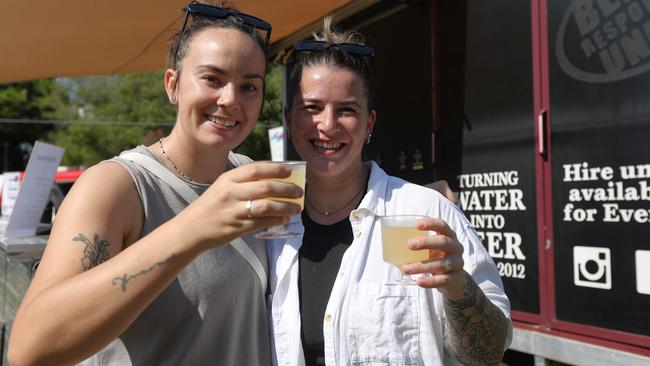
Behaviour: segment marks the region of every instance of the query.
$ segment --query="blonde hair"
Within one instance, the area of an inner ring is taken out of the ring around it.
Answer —
[[[287,90],[287,106],[291,110],[294,97],[299,87],[303,70],[308,67],[319,65],[330,65],[348,69],[357,75],[363,82],[368,111],[373,110],[374,94],[374,75],[371,62],[371,56],[365,56],[348,53],[337,47],[331,47],[321,51],[294,51],[290,56],[287,68],[288,77]],[[312,32],[312,39],[333,44],[349,43],[361,45],[365,45],[365,40],[362,34],[355,31],[342,30],[336,27],[331,16],[323,18],[322,27]]]
[[[365,45],[365,38],[361,33],[354,31],[337,29],[332,16],[327,16],[323,18],[322,24],[322,28],[315,30],[312,34],[313,40],[322,41],[333,44],[350,43]]]

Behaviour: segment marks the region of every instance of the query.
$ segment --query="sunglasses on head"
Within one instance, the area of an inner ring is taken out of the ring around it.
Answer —
[[[264,31],[265,35],[265,40],[267,44],[269,43],[272,30],[271,24],[261,19],[254,16],[236,11],[236,10],[199,3],[189,3],[184,9],[186,13],[181,31],[180,38],[182,41],[190,15],[197,16],[195,15],[211,17],[219,19],[224,19],[230,16],[233,16],[239,19],[245,24],[259,30]],[[178,56],[178,52],[180,45],[179,41],[174,54],[174,65]]]
[[[311,40],[306,40],[297,43],[294,47],[295,50],[300,51],[310,51],[317,52],[324,51],[331,48],[338,48],[349,54],[353,55],[364,56],[374,56],[374,49],[370,47],[364,45],[352,43],[331,43],[323,41]]]

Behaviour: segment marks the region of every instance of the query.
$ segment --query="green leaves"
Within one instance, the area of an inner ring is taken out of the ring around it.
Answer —
[[[89,166],[116,155],[121,151],[142,143],[145,135],[154,129],[159,134],[168,134],[176,120],[176,109],[169,102],[165,93],[162,70],[121,75],[97,76],[78,78],[63,78],[52,80],[41,80],[24,83],[0,85],[0,118],[54,120],[54,124],[0,123],[0,148],[5,142],[11,145],[9,167],[0,167],[9,170],[23,170],[26,163],[17,147],[21,142],[33,143],[38,139],[66,148],[61,165]],[[270,159],[267,128],[281,125],[283,77],[279,67],[271,66],[266,78],[266,99],[257,126],[247,140],[235,150],[257,160]]]
[[[55,87],[55,82],[51,80],[41,80],[37,81],[0,85],[0,118],[2,122],[0,126],[0,152],[1,160],[0,171],[13,171],[25,169],[27,155],[25,150],[20,148],[21,144],[26,143],[32,144],[37,139],[51,130],[51,126],[43,125],[9,123],[15,119],[44,119],[55,107],[54,100],[50,98]]]
[[[60,105],[56,113],[59,118],[69,123],[58,125],[53,133],[49,134],[48,139],[53,143],[66,149],[62,164],[89,166],[116,155],[121,151],[142,143],[142,138],[150,129],[163,129],[164,133],[168,133],[175,120],[175,108],[168,102],[163,85],[163,72],[160,70],[122,75],[100,76],[72,79],[63,79],[59,81],[61,96],[57,99],[69,101]]]

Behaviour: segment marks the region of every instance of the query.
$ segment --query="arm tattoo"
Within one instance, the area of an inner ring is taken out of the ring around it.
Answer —
[[[461,362],[470,365],[498,365],[502,358],[508,327],[507,319],[500,309],[490,302],[469,274],[465,273],[466,280],[463,290],[465,298],[458,300],[445,299],[445,311],[447,315],[447,327],[449,331],[449,343],[454,353]]]
[[[92,241],[83,234],[81,233],[71,240],[81,242],[85,244],[83,255],[81,262],[84,270],[88,270],[108,260],[110,256],[107,247],[111,244],[106,240],[101,240],[96,232],[94,235],[94,240]]]
[[[121,277],[115,277],[112,281],[113,285],[121,284],[121,288],[123,292],[126,292],[129,281],[130,281],[144,274],[148,273],[152,271],[157,267],[161,267],[169,263],[176,257],[172,255],[165,260],[158,262],[154,264],[150,267],[146,269],[140,271],[132,275],[125,274]]]

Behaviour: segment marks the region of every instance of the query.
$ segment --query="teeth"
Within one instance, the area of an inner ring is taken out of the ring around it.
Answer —
[[[212,122],[225,127],[232,127],[236,125],[237,123],[237,121],[224,120],[216,118],[217,117],[208,117],[208,119]]]
[[[340,148],[342,144],[340,143],[328,143],[320,141],[314,141],[314,145],[318,148],[327,149],[336,149],[336,150],[340,149]]]

